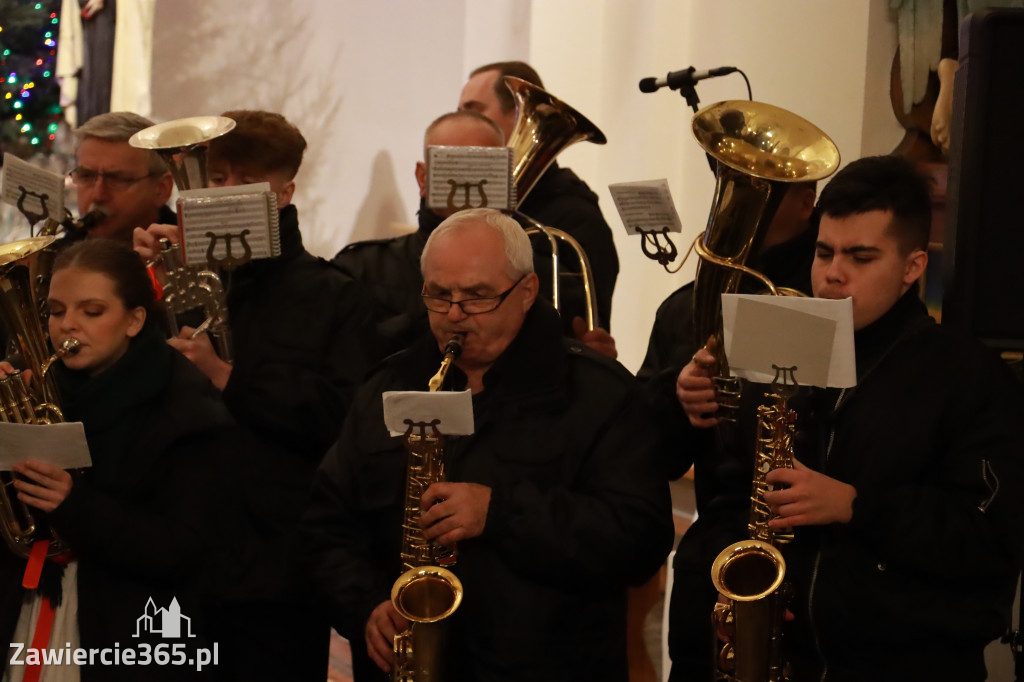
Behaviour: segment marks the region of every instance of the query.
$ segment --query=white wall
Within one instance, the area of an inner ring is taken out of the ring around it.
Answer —
[[[153,117],[161,120],[243,107],[278,110],[298,125],[310,142],[296,197],[308,249],[328,257],[350,241],[389,235],[393,224],[413,224],[418,203],[412,170],[421,152],[421,132],[434,117],[453,108],[469,69],[486,62],[517,57],[534,63],[550,91],[590,117],[610,138],[607,147],[581,143],[563,153],[559,161],[574,168],[599,194],[606,217],[615,231],[621,264],[611,320],[623,363],[633,370],[640,365],[656,306],[670,291],[692,278],[692,264],[673,276],[642,256],[636,238],[626,238],[606,188],[612,182],[667,177],[685,227],[678,244],[689,244],[706,223],[714,181],[689,131],[690,111],[681,97],[667,90],[645,96],[637,90],[638,79],[686,67],[738,66],[748,73],[756,99],[787,108],[811,120],[834,138],[845,160],[889,151],[900,138],[888,102],[888,67],[896,40],[886,0],[775,0],[769,4],[739,0],[650,0],[628,3],[617,0],[432,0],[304,0],[285,3],[271,0],[165,0],[156,5]],[[703,104],[747,96],[739,74],[702,82],[698,88]]]
[[[175,0],[158,3],[154,46],[154,118],[162,120],[183,116],[219,113],[232,107],[277,110],[299,126],[309,143],[296,194],[305,241],[312,252],[329,257],[349,241],[385,235],[390,223],[413,223],[418,200],[412,171],[421,149],[422,131],[433,118],[455,107],[464,75],[463,47],[465,0],[366,2],[359,0],[307,0],[285,3],[272,0]]]

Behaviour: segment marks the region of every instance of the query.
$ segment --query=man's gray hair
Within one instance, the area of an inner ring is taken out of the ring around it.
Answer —
[[[512,218],[498,210],[486,208],[478,208],[460,211],[447,218],[432,232],[425,245],[420,259],[421,271],[433,242],[442,235],[470,224],[483,224],[501,234],[508,267],[506,274],[514,280],[534,271],[533,252],[529,239],[522,227]]]
[[[83,140],[87,138],[93,138],[110,142],[117,142],[126,143],[136,133],[155,124],[152,120],[135,113],[126,111],[121,111],[96,115],[74,130],[76,142],[76,155]],[[167,166],[156,152],[147,149],[150,172],[155,175],[164,173],[168,171]]]

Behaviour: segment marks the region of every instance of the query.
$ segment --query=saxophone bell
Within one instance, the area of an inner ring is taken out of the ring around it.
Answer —
[[[765,477],[770,470],[793,467],[793,439],[796,415],[786,402],[796,389],[793,368],[776,368],[776,378],[767,397],[768,403],[759,406],[748,525],[749,539],[737,542],[724,549],[714,561],[711,572],[712,582],[719,593],[732,601],[715,609],[715,626],[723,625],[733,640],[724,645],[716,657],[716,679],[732,682],[786,682],[790,674],[782,650],[784,603],[787,595],[783,583],[787,565],[777,545],[793,539],[790,533],[777,531],[768,525],[773,515],[763,496],[770,488]]]

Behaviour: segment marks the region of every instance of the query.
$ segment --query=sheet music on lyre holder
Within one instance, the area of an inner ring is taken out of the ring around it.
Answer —
[[[455,211],[472,208],[491,208],[499,210],[513,210],[516,205],[516,192],[511,180],[512,160],[512,149],[507,147],[476,147],[428,146],[426,157],[426,180],[427,190],[426,203],[429,208]]]
[[[208,265],[215,268],[232,269],[254,259],[268,258],[280,255],[279,217],[275,196],[267,182],[246,185],[181,191],[177,202],[183,258],[186,265]]]

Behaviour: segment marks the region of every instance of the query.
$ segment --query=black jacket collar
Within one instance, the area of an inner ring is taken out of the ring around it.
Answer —
[[[417,213],[418,221],[418,229],[416,233],[424,243],[430,235],[440,224],[444,219],[426,206],[425,199],[421,198],[419,209]]]
[[[299,228],[296,206],[290,204],[279,210],[279,234],[281,254],[275,257],[249,261],[232,272],[227,273],[229,308],[241,298],[246,297],[260,283],[265,283],[273,276],[273,272],[284,265],[301,257],[306,253]]]
[[[293,203],[279,210],[279,233],[281,249],[281,258],[292,258],[305,252],[298,221],[297,209]]]
[[[882,361],[887,354],[904,339],[935,324],[928,314],[926,306],[920,298],[916,282],[891,308],[876,321],[855,333],[855,341],[858,384]]]

